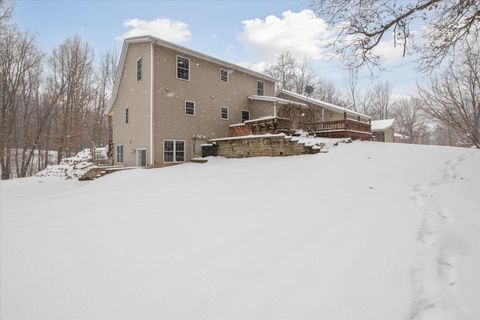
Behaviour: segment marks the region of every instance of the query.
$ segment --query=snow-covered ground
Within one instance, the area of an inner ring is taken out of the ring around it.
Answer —
[[[210,159],[207,164],[190,163],[162,169],[122,171],[91,182],[56,179],[26,178],[0,182],[1,204],[0,319],[346,319],[390,320],[401,319],[480,319],[480,151],[471,149],[364,142],[355,142],[330,148],[330,153],[289,157],[236,159]]]

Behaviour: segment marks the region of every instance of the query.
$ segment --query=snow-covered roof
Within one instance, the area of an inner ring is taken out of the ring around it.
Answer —
[[[150,35],[134,37],[125,39],[123,43],[121,54],[118,64],[114,88],[112,94],[112,96],[107,106],[106,113],[109,113],[112,106],[116,99],[118,88],[120,82],[129,44],[134,43],[152,42],[157,45],[164,47],[204,60],[217,64],[226,68],[232,69],[249,74],[261,79],[274,82],[278,82],[278,79],[272,77],[267,75],[220,59],[195,51],[161,39]]]
[[[336,112],[341,112],[341,113],[345,112],[349,115],[355,116],[359,116],[366,119],[370,119],[370,117],[364,114],[342,107],[326,102],[289,91],[287,90],[282,89],[278,92],[292,97],[315,105],[320,106],[328,110]]]
[[[293,104],[302,106],[307,107],[307,104],[289,100],[280,98],[279,97],[269,96],[252,95],[248,97],[248,99],[253,100],[265,101],[279,103],[277,104],[284,105]]]
[[[373,132],[377,132],[386,130],[391,128],[394,122],[394,119],[387,119],[383,120],[377,120],[371,121],[371,131]]]

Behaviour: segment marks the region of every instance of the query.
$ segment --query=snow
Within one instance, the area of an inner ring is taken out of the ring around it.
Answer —
[[[190,163],[158,169],[120,171],[90,182],[56,179],[40,180],[34,177],[0,182],[0,319],[327,319],[331,320],[480,319],[480,169],[480,151],[472,149],[354,141],[331,148],[329,153],[286,157],[233,159],[213,158],[201,165]]]
[[[37,173],[34,177],[41,178],[54,178],[71,179],[75,179],[80,177],[88,171],[94,164],[92,160],[91,150],[87,148],[77,153],[75,156],[62,159],[59,165],[49,165],[43,170]],[[108,151],[106,147],[96,148],[95,151],[96,158],[99,160],[107,159],[107,153]]]
[[[387,119],[383,120],[372,120],[371,123],[371,128],[372,132],[383,131],[388,129],[391,128],[394,122],[394,119]]]
[[[323,101],[313,98],[309,97],[293,92],[282,89],[281,88],[280,92],[303,101],[323,107],[334,112],[341,112],[341,113],[345,112],[349,115],[355,116],[357,117],[359,116],[363,118],[370,119],[370,117],[364,114],[354,111],[350,109],[339,106]]]
[[[212,142],[219,141],[225,141],[230,140],[247,139],[263,138],[276,137],[283,137],[287,136],[283,133],[273,134],[268,133],[264,134],[253,134],[242,136],[227,137],[221,138],[219,138],[208,140]]]

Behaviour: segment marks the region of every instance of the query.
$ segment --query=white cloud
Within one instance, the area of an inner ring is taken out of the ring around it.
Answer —
[[[135,18],[126,20],[123,25],[128,28],[132,29],[115,39],[122,40],[126,38],[132,37],[149,35],[157,37],[170,42],[181,43],[190,40],[191,34],[188,24],[181,21],[162,18],[164,19],[144,20]]]
[[[403,57],[403,46],[399,45],[395,46],[392,39],[388,41],[383,41],[378,44],[373,50],[372,52],[377,55],[381,57],[385,62],[392,62],[399,59]]]
[[[324,20],[318,17],[310,10],[304,10],[299,12],[285,11],[280,18],[273,15],[267,16],[264,20],[257,18],[243,21],[243,31],[239,36],[239,40],[244,43],[246,47],[260,58],[270,61],[274,60],[277,55],[286,51],[290,51],[294,57],[301,59],[307,57],[311,59],[321,59],[327,57],[327,53],[322,48],[332,40],[333,34],[328,25]]]
[[[253,63],[254,62],[244,61],[239,61],[241,62],[237,62],[236,64],[251,70],[263,73],[264,70],[267,65],[268,64],[264,61]]]

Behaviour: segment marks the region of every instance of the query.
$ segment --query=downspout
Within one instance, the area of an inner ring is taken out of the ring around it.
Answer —
[[[151,76],[150,83],[150,164],[153,168],[154,164],[154,154],[153,133],[153,119],[154,97],[154,41],[152,41],[151,44],[151,57],[150,62],[151,68],[150,72]]]

